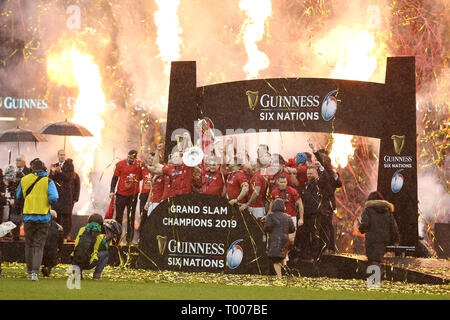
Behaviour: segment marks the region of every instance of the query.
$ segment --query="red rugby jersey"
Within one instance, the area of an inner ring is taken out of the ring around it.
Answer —
[[[178,166],[171,166],[163,167],[163,174],[169,177],[170,181],[169,180],[168,197],[172,197],[181,194],[186,194],[191,193],[192,172],[192,168],[187,166],[183,164],[184,165]]]
[[[140,164],[138,159],[134,163],[130,165],[128,164],[126,159],[125,159],[118,162],[115,167],[114,176],[120,177],[119,178],[117,189],[118,194],[127,196],[139,193],[140,189],[139,183],[142,178],[142,173]]]
[[[302,164],[304,165],[299,165],[296,167],[297,173],[297,178],[299,185],[297,188],[297,190],[300,194],[307,182],[307,176],[306,174],[308,165],[306,164]]]
[[[291,175],[283,171],[282,172],[278,172],[273,175],[269,176],[269,192],[272,193],[272,191],[278,187],[277,180],[279,176],[285,176],[287,180],[288,185],[292,185],[292,180]]]
[[[271,193],[273,200],[277,199],[281,199],[284,201],[285,205],[285,213],[286,213],[291,216],[295,217],[296,215],[296,201],[300,199],[300,196],[298,192],[293,188],[289,186],[284,190],[280,190],[279,188],[275,188]]]
[[[250,186],[248,195],[249,199],[250,199],[256,187],[261,187],[260,190],[258,197],[248,206],[253,207],[265,207],[266,191],[267,193],[268,183],[268,178],[261,172],[263,171],[259,171],[255,174],[254,174],[250,181],[249,186]]]
[[[149,171],[144,168],[142,170],[142,183],[141,194],[149,193],[151,190],[152,185],[152,181],[153,175]]]
[[[226,193],[229,201],[237,198],[241,192],[243,182],[244,183],[249,183],[247,175],[243,172],[243,170],[233,172],[229,171],[227,174],[226,185]],[[247,203],[248,199],[248,194],[244,198],[239,201],[239,204]]]
[[[165,189],[165,183],[166,179],[168,181],[167,177],[163,175],[164,176],[159,176],[153,177],[153,185],[152,190],[149,196],[149,201],[155,203],[160,202],[163,200],[163,196]]]
[[[169,176],[165,175],[163,175],[163,187],[162,200],[166,200],[169,196],[169,192],[170,180]]]
[[[216,172],[210,172],[202,171],[202,193],[205,194],[210,194],[214,195],[221,196],[223,191],[224,183],[222,175],[219,168]]]

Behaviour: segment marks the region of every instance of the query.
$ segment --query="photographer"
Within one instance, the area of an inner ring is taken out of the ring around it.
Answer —
[[[93,280],[101,280],[101,273],[106,266],[108,261],[109,255],[108,251],[110,239],[103,233],[103,217],[99,214],[92,214],[88,219],[88,224],[80,229],[77,236],[74,249],[71,254],[72,260],[72,264],[79,267],[80,271],[95,268],[93,275]]]
[[[18,187],[16,195],[17,200],[24,199],[24,207],[23,211],[24,215],[25,247],[25,258],[27,266],[28,280],[37,281],[40,267],[42,262],[43,251],[51,218],[50,213],[51,204],[55,204],[58,200],[58,193],[54,182],[47,177],[47,173],[45,165],[40,159],[36,158],[31,163],[31,167],[33,172],[22,178]]]

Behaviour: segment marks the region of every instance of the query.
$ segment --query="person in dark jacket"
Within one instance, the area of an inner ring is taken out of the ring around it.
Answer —
[[[364,210],[361,216],[359,227],[359,231],[365,235],[365,245],[366,255],[368,259],[369,265],[374,264],[379,264],[386,252],[386,246],[391,244],[398,245],[399,241],[399,233],[397,224],[393,216],[394,208],[393,204],[384,200],[382,194],[376,191],[369,194]]]
[[[326,246],[325,253],[331,253],[335,252],[335,230],[332,222],[333,218],[333,213],[336,209],[336,201],[335,194],[336,190],[342,187],[342,182],[339,174],[333,166],[327,150],[323,149],[316,150],[313,143],[310,140],[309,145],[314,155],[324,169],[327,173],[330,180],[331,189],[333,191],[329,198],[332,210],[325,216],[323,217],[322,222],[321,229],[325,231],[326,237],[325,236]]]
[[[269,233],[268,252],[268,256],[272,262],[278,278],[281,278],[281,274],[282,266],[286,265],[286,257],[289,240],[289,234],[295,232],[295,226],[290,216],[285,213],[285,205],[283,199],[277,199],[272,203],[272,212],[265,217],[264,231]]]
[[[2,221],[3,217],[3,208],[6,204],[7,206],[6,191],[6,182],[5,177],[3,173],[3,171],[0,167],[0,204],[1,212],[0,219],[0,223],[4,222],[6,221]]]
[[[64,241],[64,236],[63,227],[56,222],[57,218],[57,214],[55,210],[51,210],[51,217],[52,217],[48,231],[46,242],[44,248],[42,263],[43,266],[41,270],[44,277],[49,277],[52,269],[54,267],[58,264],[62,252]]]
[[[74,184],[72,202],[72,210],[74,205],[74,204],[79,201],[80,192],[81,186],[81,181],[79,176],[75,171],[74,173]]]
[[[13,175],[14,179],[7,181],[8,183],[7,188],[12,198],[10,201],[10,213],[9,218],[17,227],[11,231],[13,237],[13,241],[20,241],[20,229],[23,222],[23,201],[19,200],[15,202],[14,198],[17,188],[20,183],[21,178],[30,173],[31,173],[31,169],[26,166],[26,156],[19,154],[16,158],[16,167]]]
[[[74,188],[74,167],[72,159],[66,159],[66,155],[64,150],[58,150],[58,162],[52,164],[49,176],[55,183],[60,198],[59,199],[57,204],[51,207],[57,212],[58,218],[57,222],[63,226],[64,230],[64,236],[66,240],[70,240],[71,236],[72,220],[72,216]]]
[[[3,215],[3,208],[6,204],[6,199],[5,194],[6,188],[4,180],[3,170],[0,167],[0,210],[1,208],[0,215],[0,223],[2,223]],[[2,243],[0,243],[0,278],[3,278],[4,276],[2,273],[2,269],[1,265],[2,261]]]
[[[293,249],[290,253],[290,258],[296,259],[298,258],[304,261],[311,262],[318,259],[325,248],[327,243],[326,239],[328,235],[322,227],[324,218],[325,220],[332,210],[331,204],[329,200],[333,193],[328,173],[317,163],[308,167],[307,172],[308,181],[306,184],[301,196],[304,209],[304,224],[297,230]]]

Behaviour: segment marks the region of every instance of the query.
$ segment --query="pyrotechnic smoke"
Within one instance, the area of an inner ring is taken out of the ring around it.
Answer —
[[[355,79],[384,82],[385,65],[387,56],[417,54],[417,52],[404,50],[405,42],[390,43],[387,50],[386,38],[393,38],[390,29],[394,27],[415,46],[420,39],[409,26],[430,12],[439,12],[445,2],[424,1],[428,6],[428,12],[391,24],[391,20],[409,15],[407,11],[393,13],[393,8],[406,2],[381,0],[283,1],[169,1],[115,0],[107,1],[79,1],[83,14],[80,30],[66,30],[66,1],[3,1],[0,23],[8,29],[0,47],[0,85],[2,90],[18,97],[25,95],[32,97],[39,93],[58,96],[60,89],[50,85],[42,66],[49,48],[63,38],[74,40],[92,56],[100,71],[107,107],[103,117],[106,126],[102,131],[102,140],[96,151],[94,170],[91,174],[94,198],[107,201],[110,180],[115,162],[124,158],[129,149],[139,149],[139,121],[143,110],[154,119],[164,118],[166,112],[170,62],[174,60],[197,60],[197,85],[202,86],[217,83],[255,78],[302,77]],[[436,74],[430,65],[428,81],[422,81],[417,99],[421,108],[426,109],[427,103],[438,104],[442,101],[448,103],[448,78],[441,76],[447,72],[445,66]],[[56,153],[63,145],[63,137],[48,136],[49,143],[39,143],[36,151],[33,144],[21,144],[21,149],[29,160],[38,155],[48,164],[56,160]],[[20,113],[17,123],[0,124],[2,130],[17,125],[35,130],[50,122],[63,121],[72,110],[53,114],[41,112],[38,120],[29,116],[29,112]],[[296,134],[294,138],[283,135],[281,149],[290,157],[299,151],[308,151],[307,143]],[[13,160],[18,148],[12,143],[0,145],[2,166],[7,162],[7,149],[13,149]],[[437,50],[433,46],[416,59],[416,68],[431,61],[429,54]],[[76,150],[68,137],[67,155],[74,158]],[[420,188],[419,195],[421,199],[428,193],[425,188]],[[55,109],[58,99],[53,99],[51,109]],[[420,124],[417,131],[425,130],[425,125]],[[442,31],[435,36],[444,38]],[[357,58],[352,54],[363,52]],[[292,141],[296,147],[287,147]]]
[[[418,184],[419,206],[421,213],[426,222],[430,224],[436,222],[449,223],[450,196],[444,189],[443,185],[436,181],[436,176],[422,173],[418,175]]]

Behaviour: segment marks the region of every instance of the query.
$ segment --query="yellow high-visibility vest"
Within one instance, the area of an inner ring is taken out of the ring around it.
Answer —
[[[24,203],[23,214],[45,214],[49,213],[51,207],[49,202],[48,195],[48,187],[49,181],[48,177],[42,177],[35,185],[32,191],[26,197],[25,194],[28,189],[35,181],[39,177],[32,173],[25,176],[21,179],[21,186],[23,195],[25,200]]]

